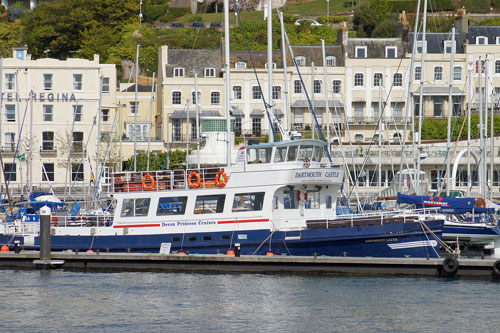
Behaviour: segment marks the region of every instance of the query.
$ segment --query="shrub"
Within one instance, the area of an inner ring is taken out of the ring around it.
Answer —
[[[191,13],[191,12],[190,8],[169,8],[167,14],[164,15],[158,18],[161,22],[169,22],[185,15]]]

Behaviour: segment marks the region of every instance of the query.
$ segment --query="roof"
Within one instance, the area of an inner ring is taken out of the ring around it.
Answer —
[[[435,96],[435,95],[439,96],[444,95],[448,95],[449,93],[449,87],[443,86],[437,86],[431,87],[433,86],[429,87],[423,87],[423,95],[429,96],[430,95]],[[452,87],[452,95],[464,95],[464,91],[456,87]],[[419,95],[420,91],[419,89],[416,90],[411,93],[414,95]]]
[[[335,100],[329,100],[327,105],[331,108],[343,108],[344,104],[339,101]],[[290,106],[293,107],[309,107],[309,104],[307,100],[297,100]],[[314,100],[314,107],[325,107],[325,100]]]
[[[178,119],[191,118],[191,119],[196,117],[196,111],[194,110],[173,110],[175,111],[171,113],[170,118],[173,119]],[[202,110],[200,115],[200,119],[201,118],[222,117],[218,111],[208,110]]]
[[[138,92],[151,92],[152,88],[152,86],[150,85],[143,85],[139,84],[138,87]],[[135,92],[135,83],[129,87],[121,91],[122,92]],[[156,87],[155,85],[155,89],[156,91]]]
[[[500,27],[498,26],[469,26],[468,30],[467,37],[469,44],[476,44],[476,37],[481,36],[487,37],[488,39],[488,44],[497,44],[496,41],[496,37],[500,37]]]
[[[387,58],[386,53],[386,48],[391,46],[397,48],[397,52],[396,57],[401,57],[403,50],[403,46],[401,38],[349,38],[346,51],[350,58],[356,58],[356,47],[363,46],[361,47],[366,47],[366,58]]]
[[[426,38],[425,36],[427,46],[426,53],[435,54],[440,54],[444,53],[444,41],[452,41],[452,33],[426,33]],[[456,49],[455,53],[464,53],[463,45],[459,37],[460,35],[456,33],[455,38]],[[414,32],[412,33],[409,38],[409,41],[406,47],[406,53],[412,53],[413,49]],[[420,41],[422,40],[423,34],[418,32],[417,36],[417,40]]]

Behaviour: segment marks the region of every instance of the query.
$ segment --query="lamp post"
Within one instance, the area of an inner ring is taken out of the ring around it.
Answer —
[[[327,24],[329,27],[329,0],[326,0],[327,4]]]
[[[142,9],[143,1],[141,0],[140,3],[140,11],[139,16],[140,22],[140,26],[142,26],[142,17],[143,19]]]

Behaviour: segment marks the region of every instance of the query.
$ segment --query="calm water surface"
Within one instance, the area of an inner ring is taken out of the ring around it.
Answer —
[[[127,331],[142,332],[191,332],[195,331],[248,332],[264,331],[275,332],[382,331],[409,331],[498,332],[500,321],[500,283],[489,280],[453,280],[422,278],[347,277],[327,276],[230,275],[165,273],[94,273],[59,271],[48,272],[0,270],[0,298],[2,305],[0,312],[0,332],[91,332],[96,331],[119,332]]]

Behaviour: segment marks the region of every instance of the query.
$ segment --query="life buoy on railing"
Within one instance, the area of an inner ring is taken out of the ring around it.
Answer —
[[[216,175],[215,180],[217,188],[218,187],[224,187],[227,183],[228,179],[227,174],[223,171],[219,171]]]
[[[143,188],[148,191],[153,191],[156,185],[156,184],[155,180],[153,176],[149,174],[147,174],[143,177],[142,182]],[[150,184],[147,184],[147,182],[149,179]]]
[[[188,183],[191,188],[197,188],[200,186],[201,182],[201,178],[199,174],[193,170],[188,177]],[[193,179],[194,178],[196,179]]]
[[[115,183],[122,183],[122,178],[120,177],[116,178],[115,179]]]

